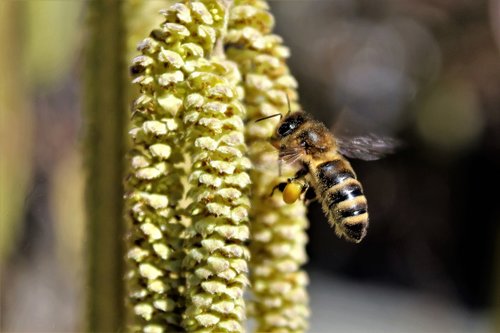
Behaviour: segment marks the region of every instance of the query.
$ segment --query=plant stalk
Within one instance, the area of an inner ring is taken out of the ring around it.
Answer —
[[[125,54],[124,27],[122,12],[123,1],[115,0],[95,0],[88,3],[88,45],[86,50],[84,107],[85,111],[85,141],[84,153],[86,157],[87,178],[86,193],[88,263],[87,280],[87,314],[84,331],[95,332],[117,332],[123,327],[124,317],[124,301],[123,278],[124,273],[123,254],[123,189],[122,182],[124,170],[126,108],[125,103],[125,66],[122,60]]]

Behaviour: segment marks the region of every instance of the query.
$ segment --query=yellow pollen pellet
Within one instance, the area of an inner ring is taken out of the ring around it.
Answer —
[[[287,204],[291,204],[295,202],[300,196],[302,192],[302,185],[301,185],[297,183],[288,183],[283,191],[283,199]]]

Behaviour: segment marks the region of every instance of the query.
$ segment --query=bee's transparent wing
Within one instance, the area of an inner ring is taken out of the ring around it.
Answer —
[[[331,129],[337,141],[337,149],[339,153],[349,158],[359,159],[369,161],[376,160],[393,153],[402,146],[400,141],[387,134],[390,128],[368,114],[348,108],[343,108],[338,114],[336,120]]]
[[[376,134],[367,134],[369,135],[357,136],[348,136],[344,135],[336,136],[337,145],[337,149],[339,153],[347,157],[369,161],[379,159],[389,154],[394,153],[396,149],[400,146],[400,142],[393,138],[375,135]]]

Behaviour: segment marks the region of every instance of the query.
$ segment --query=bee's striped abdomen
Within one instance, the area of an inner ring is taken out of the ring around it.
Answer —
[[[351,241],[358,242],[365,236],[368,223],[367,202],[362,190],[361,184],[357,180],[355,174],[347,161],[342,158],[322,163],[318,165],[315,175],[316,181],[324,212],[325,212],[334,226],[337,234]]]

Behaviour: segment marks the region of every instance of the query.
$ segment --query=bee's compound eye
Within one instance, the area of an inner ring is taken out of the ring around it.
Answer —
[[[282,138],[287,136],[291,134],[297,130],[301,125],[305,123],[307,119],[307,115],[303,112],[299,111],[299,112],[292,113],[292,114],[286,117],[278,128],[277,131],[277,135]]]
[[[302,185],[295,183],[288,183],[283,191],[283,199],[287,204],[291,204],[295,202],[300,196],[302,192]]]
[[[278,128],[278,134],[282,137],[289,135],[293,130],[295,127],[293,123],[285,122]]]

